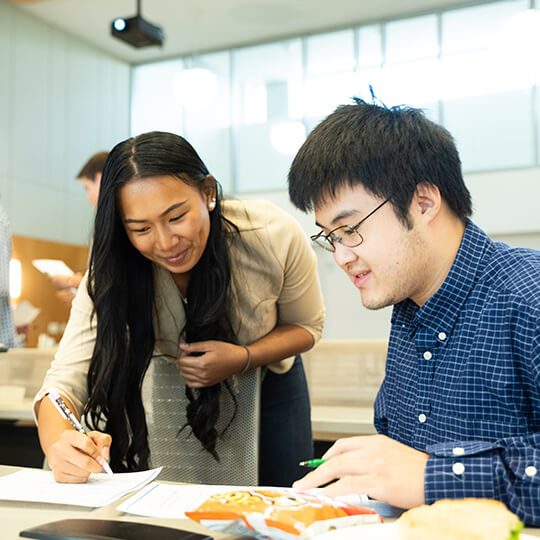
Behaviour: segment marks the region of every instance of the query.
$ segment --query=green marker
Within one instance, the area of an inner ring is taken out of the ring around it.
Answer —
[[[300,462],[299,464],[300,466],[313,467],[317,467],[326,462],[327,460],[328,459],[324,459],[316,458],[318,459],[313,459],[305,461]]]

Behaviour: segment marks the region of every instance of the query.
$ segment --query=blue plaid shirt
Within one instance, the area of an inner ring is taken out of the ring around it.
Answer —
[[[513,249],[502,243],[495,243],[480,229],[469,221],[454,263],[443,285],[421,308],[408,299],[396,305],[393,311],[385,378],[375,401],[375,425],[378,432],[429,454],[425,475],[425,498],[427,504],[443,498],[485,497],[501,500],[527,524],[540,526],[540,252],[526,249]]]

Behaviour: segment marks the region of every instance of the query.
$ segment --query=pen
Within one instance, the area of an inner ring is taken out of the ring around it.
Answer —
[[[300,462],[299,464],[300,466],[311,467],[317,467],[327,461],[327,459],[323,459],[317,458],[318,459],[313,459],[305,461]]]
[[[47,395],[53,404],[64,418],[68,420],[77,431],[86,435],[87,433],[81,424],[71,411],[67,406],[59,394],[54,388],[50,388]],[[113,472],[106,460],[101,456],[95,459],[110,476]]]

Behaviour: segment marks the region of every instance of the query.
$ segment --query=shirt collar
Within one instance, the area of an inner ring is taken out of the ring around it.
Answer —
[[[460,246],[449,273],[439,290],[416,312],[415,320],[420,324],[437,332],[444,331],[449,335],[455,324],[463,306],[485,265],[485,253],[493,245],[493,241],[479,228],[472,221],[468,221]]]
[[[468,220],[460,246],[449,273],[442,285],[434,295],[420,308],[411,299],[406,299],[395,306],[392,317],[392,323],[406,327],[414,333],[416,327],[420,325],[429,328],[438,333],[442,331],[450,335],[463,306],[485,264],[485,253],[493,245],[493,241],[479,228],[472,221]]]

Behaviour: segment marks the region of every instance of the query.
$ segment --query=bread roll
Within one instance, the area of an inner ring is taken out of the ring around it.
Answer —
[[[523,524],[515,514],[509,511],[502,502],[489,499],[482,499],[469,498],[457,500],[441,500],[429,505],[424,505],[407,511],[397,520],[396,525],[403,540],[513,540],[519,538],[519,531],[523,528]]]

